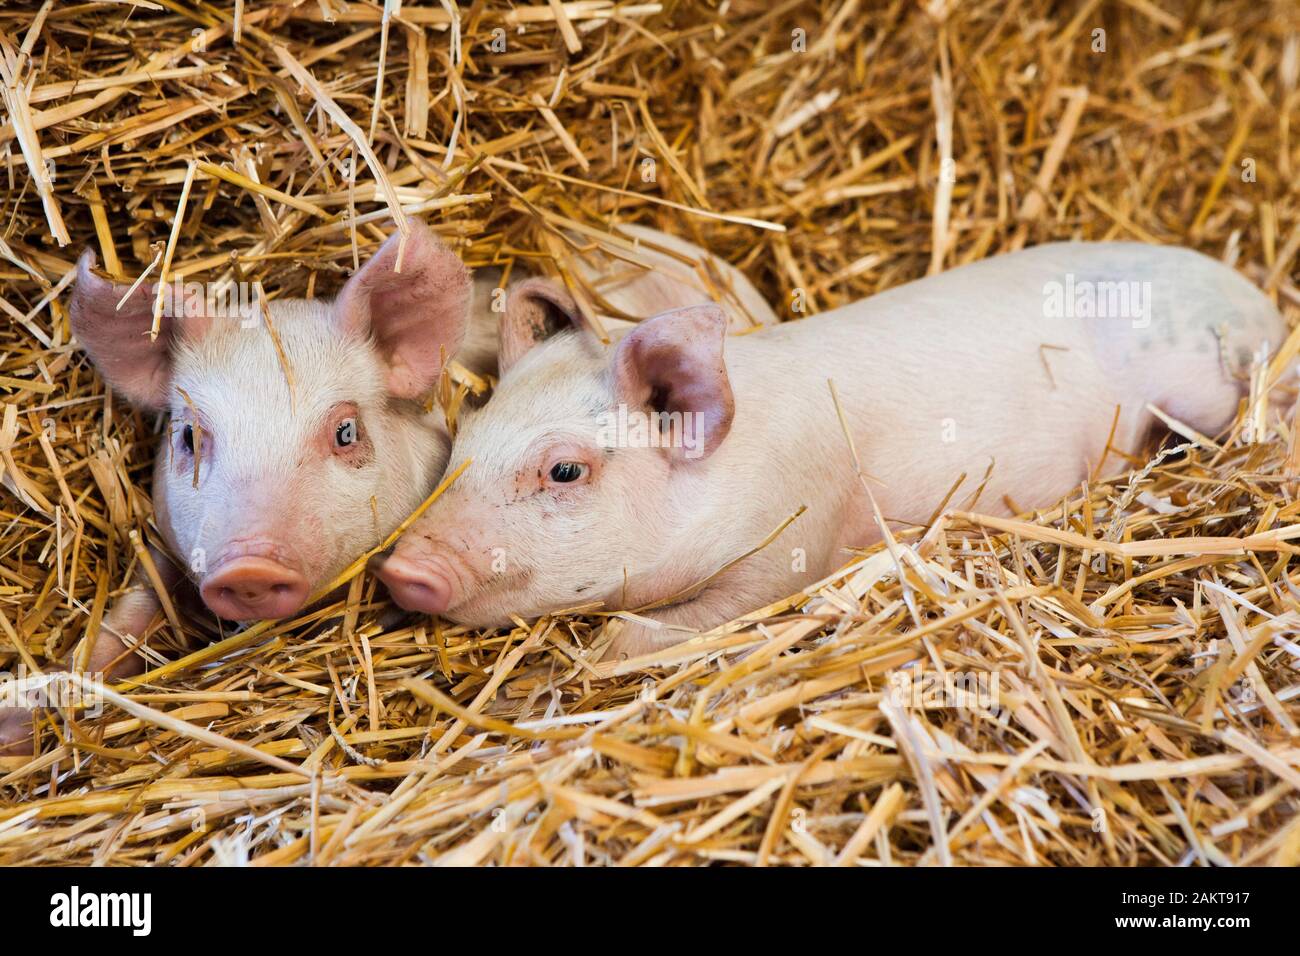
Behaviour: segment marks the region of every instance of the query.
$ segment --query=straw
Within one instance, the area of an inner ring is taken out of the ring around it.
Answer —
[[[1270,295],[1297,326],[1300,10],[1282,3],[1060,5],[1038,0],[881,6],[847,0],[661,4],[590,0],[505,3],[135,2],[0,6],[0,176],[7,202],[0,254],[0,671],[49,674],[142,575],[161,590],[149,478],[165,426],[110,396],[71,336],[67,312],[77,256],[89,246],[115,281],[250,281],[267,302],[331,294],[411,214],[422,215],[470,266],[560,275],[600,324],[597,300],[569,270],[575,241],[609,250],[612,268],[636,267],[620,224],[641,222],[698,243],[743,270],[786,321],[829,310],[945,268],[1046,241],[1127,239],[1189,246],[1225,260]],[[618,625],[597,605],[484,631],[397,613],[366,570],[367,548],[297,617],[229,632],[173,594],[144,636],[148,671],[107,688],[85,676],[65,678],[83,697],[39,712],[35,751],[0,758],[0,864],[204,865],[244,855],[255,865],[1249,865],[1300,861],[1300,578],[1300,445],[1295,417],[1297,330],[1269,366],[1256,365],[1239,421],[1220,434],[1199,434],[1171,406],[1152,410],[1175,436],[1166,451],[1114,447],[1064,499],[1012,516],[977,492],[988,475],[948,476],[923,528],[888,522],[890,540],[846,551],[839,571],[708,632],[626,662],[600,659]],[[973,395],[995,386],[966,355],[938,369]],[[860,475],[874,460],[861,442],[836,448],[831,466]],[[736,562],[780,541],[736,541]],[[430,502],[465,469],[456,461]]]

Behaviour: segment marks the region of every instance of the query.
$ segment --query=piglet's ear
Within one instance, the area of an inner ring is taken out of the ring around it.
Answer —
[[[645,409],[670,416],[673,429],[680,429],[683,441],[669,443],[674,457],[695,458],[711,455],[726,437],[734,414],[734,398],[723,356],[727,319],[721,308],[708,303],[665,312],[641,323],[619,342],[613,360],[615,395],[631,409]]]
[[[449,359],[460,347],[465,334],[470,306],[471,282],[468,270],[456,255],[424,223],[413,217],[407,219],[408,231],[398,272],[400,232],[392,235],[366,265],[347,281],[334,305],[337,322],[360,335],[371,335],[387,365],[387,385],[391,394],[404,398],[419,398],[435,385],[442,368],[444,354]]]
[[[130,286],[115,283],[95,272],[96,258],[93,250],[87,249],[79,259],[77,277],[70,305],[70,319],[73,333],[109,386],[132,403],[148,409],[161,409],[167,405],[171,374],[170,353],[174,328],[172,319],[164,312],[159,336],[151,341],[149,334],[152,325],[153,287],[143,283],[122,302]]]
[[[581,327],[580,313],[574,300],[559,282],[544,278],[533,278],[522,282],[512,288],[508,295],[505,314],[501,320],[499,370],[503,374],[533,347],[558,332],[571,327]]]

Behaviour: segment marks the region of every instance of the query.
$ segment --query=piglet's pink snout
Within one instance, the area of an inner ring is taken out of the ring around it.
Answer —
[[[382,563],[377,572],[396,603],[405,610],[433,614],[443,614],[452,605],[454,596],[454,575],[441,559],[426,556],[414,558],[395,552]]]
[[[299,610],[309,594],[309,583],[302,573],[272,558],[252,554],[230,559],[214,570],[202,583],[201,594],[204,603],[216,614],[229,620],[240,621],[286,617]]]

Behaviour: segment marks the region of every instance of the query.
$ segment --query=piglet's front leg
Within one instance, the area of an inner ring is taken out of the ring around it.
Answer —
[[[32,721],[32,710],[21,707],[0,707],[0,757],[22,756],[31,752]]]
[[[93,642],[84,663],[84,673],[105,681],[113,681],[143,673],[145,659],[127,648],[134,647],[136,637],[145,633],[161,610],[160,602],[150,585],[139,585],[122,595],[110,610],[98,633],[92,638],[86,638]]]
[[[111,682],[141,673],[144,669],[144,658],[128,649],[135,644],[135,637],[145,633],[161,610],[159,601],[151,585],[138,575],[135,585],[118,599],[110,609],[96,634],[87,638],[92,644],[84,659],[83,672],[97,680]],[[0,707],[0,756],[19,756],[30,753],[34,711],[26,707]],[[159,553],[154,552],[153,556],[165,586],[173,589],[182,582],[180,576]],[[73,652],[73,660],[81,660],[81,646]],[[66,670],[68,665],[51,665],[50,670]]]
[[[143,570],[137,570],[132,587],[120,596],[109,611],[96,634],[87,638],[91,643],[88,654],[80,645],[74,653],[74,660],[82,663],[83,672],[107,683],[142,673],[145,668],[145,659],[133,650],[139,636],[146,633],[162,610],[158,595]],[[157,571],[160,583],[177,604],[181,589],[192,590],[180,570],[157,548],[150,546],[148,551],[151,562]]]
[[[619,619],[620,631],[601,658],[607,661],[629,660],[678,644],[699,632],[722,625],[754,608],[745,601],[745,591],[729,593],[730,585],[720,578],[694,598],[671,606],[639,612],[637,616],[655,622],[651,625],[625,619]]]

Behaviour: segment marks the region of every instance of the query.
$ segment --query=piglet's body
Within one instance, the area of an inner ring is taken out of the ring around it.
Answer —
[[[1114,445],[1134,452],[1154,420],[1145,407],[1151,403],[1203,433],[1215,434],[1233,419],[1251,356],[1282,341],[1284,322],[1266,297],[1228,267],[1189,250],[1124,243],[1060,243],[994,258],[906,285],[829,313],[724,340],[722,316],[707,309],[681,309],[649,320],[609,349],[580,334],[556,335],[516,359],[488,406],[463,422],[451,458],[474,460],[455,487],[404,536],[382,573],[399,601],[475,625],[503,625],[510,614],[535,615],[595,600],[628,611],[668,601],[645,616],[689,628],[711,627],[801,589],[847,561],[846,548],[870,545],[881,536],[851,457],[827,380],[832,380],[873,494],[884,517],[910,523],[924,523],[963,473],[968,477],[952,501],[966,503],[992,465],[977,507],[987,511],[1047,505],[1071,490],[1101,460],[1117,407],[1121,409]],[[600,431],[618,410],[694,414],[695,456],[677,448],[647,447],[637,438],[612,446]],[[633,653],[686,636],[678,629],[634,627],[625,632],[617,651]],[[803,504],[808,510],[767,547],[737,563],[697,592],[690,588],[754,548]],[[511,312],[527,313],[529,302],[512,303]]]

